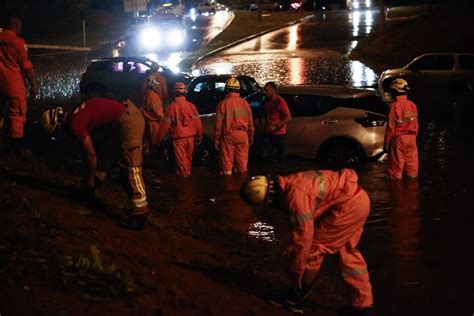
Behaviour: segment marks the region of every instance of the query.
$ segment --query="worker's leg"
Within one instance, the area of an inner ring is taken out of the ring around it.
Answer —
[[[26,96],[18,96],[9,99],[7,111],[7,115],[9,124],[9,135],[12,140],[22,139],[24,135],[24,124],[26,120],[27,104]]]
[[[235,145],[235,168],[238,173],[243,173],[247,172],[248,159],[249,153],[249,145],[248,136],[247,132],[243,131],[237,131],[232,134],[233,141]]]
[[[281,163],[286,163],[287,158],[286,154],[286,150],[285,135],[273,135],[273,144],[277,151],[278,161]]]
[[[232,175],[232,171],[234,162],[234,146],[229,137],[230,136],[224,136],[221,141],[219,154],[220,174],[223,175]]]
[[[148,134],[150,145],[152,146],[156,146],[158,142],[158,135],[160,124],[158,121],[148,121],[148,130],[149,136]]]
[[[132,103],[128,103],[126,112],[120,118],[120,125],[122,146],[123,158],[124,164],[128,171],[129,190],[128,192],[129,196],[130,212],[131,217],[137,217],[143,215],[148,211],[147,207],[146,190],[142,175],[142,143],[145,126],[145,122],[142,114]],[[127,219],[121,226],[134,229],[140,229],[144,226],[141,219],[139,225],[135,225],[136,219]],[[132,222],[132,225],[128,225]]]
[[[390,144],[389,151],[388,166],[387,170],[390,178],[395,180],[402,179],[403,175],[403,170],[405,162],[405,155],[402,141],[401,141],[400,137],[394,137]]]
[[[189,137],[173,140],[173,147],[175,156],[176,164],[176,174],[181,177],[186,177],[190,175],[191,164],[192,158],[192,152],[193,148],[190,148],[189,141],[194,141],[194,137]],[[191,154],[188,153],[191,149]]]
[[[401,137],[404,144],[405,150],[405,157],[406,161],[405,163],[404,170],[407,176],[411,178],[418,178],[418,168],[419,164],[418,159],[418,153],[416,141],[416,135],[406,135]]]
[[[186,140],[186,162],[187,162],[186,166],[186,170],[188,177],[191,173],[191,171],[193,158],[195,143],[194,135],[193,137],[187,137]]]

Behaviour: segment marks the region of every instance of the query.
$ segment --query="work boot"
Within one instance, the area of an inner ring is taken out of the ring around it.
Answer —
[[[374,316],[376,315],[374,307],[356,308],[358,307],[349,306],[344,306],[338,310],[338,315],[343,316]]]
[[[132,230],[140,231],[144,228],[145,222],[145,216],[143,215],[140,215],[136,216],[129,216],[123,219],[120,225],[123,229],[124,228]]]
[[[299,293],[293,290],[290,290],[274,297],[270,298],[268,301],[272,304],[276,306],[288,309],[294,313],[301,314],[304,312],[303,307],[302,301]]]

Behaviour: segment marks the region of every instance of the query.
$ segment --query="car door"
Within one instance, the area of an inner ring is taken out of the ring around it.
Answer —
[[[455,63],[454,56],[447,54],[431,54],[422,57],[417,60],[408,67],[411,71],[411,74],[406,78],[411,88],[410,96],[417,102],[424,107],[436,105],[441,105],[447,103],[449,83]]]
[[[281,96],[286,100],[293,118],[287,127],[287,132],[286,141],[288,154],[306,158],[313,158],[315,155],[320,142],[320,137],[327,125],[332,123],[323,122],[320,109],[321,96],[317,95],[296,94],[282,94]]]
[[[209,100],[211,99],[211,83],[207,77],[203,78],[194,79],[190,84],[188,88],[188,92],[187,97],[190,102],[194,103],[198,110],[199,114],[206,114],[213,113],[215,109],[211,108]]]

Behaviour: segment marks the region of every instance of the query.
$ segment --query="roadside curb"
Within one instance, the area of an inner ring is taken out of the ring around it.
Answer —
[[[303,22],[314,17],[314,14],[312,14],[304,17],[287,23],[281,26],[276,27],[257,33],[241,39],[225,45],[205,54],[205,55],[201,56],[191,65],[190,69],[193,70],[199,62],[200,62],[204,59],[216,54],[224,50],[255,38],[275,31],[293,25]]]

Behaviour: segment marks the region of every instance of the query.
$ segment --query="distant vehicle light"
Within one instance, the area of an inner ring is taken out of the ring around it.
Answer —
[[[158,29],[153,27],[149,27],[145,29],[140,33],[140,42],[142,46],[148,49],[152,49],[157,47],[159,45],[160,41],[160,33]]]
[[[298,2],[294,2],[296,3],[292,3],[290,6],[294,9],[297,10],[301,7],[302,3]]]
[[[196,9],[195,8],[191,8],[190,11],[190,15],[196,15]]]

